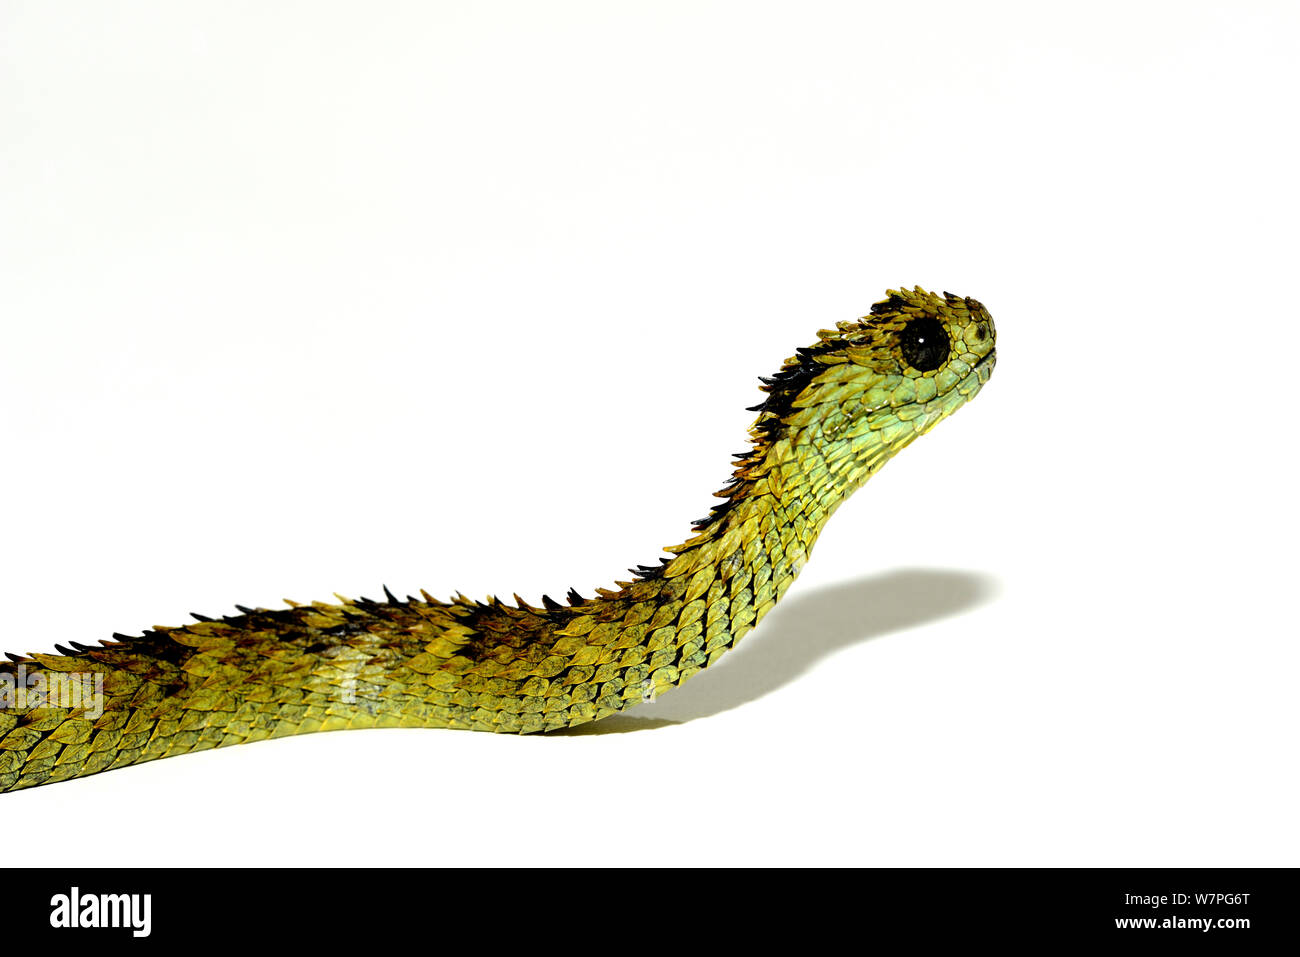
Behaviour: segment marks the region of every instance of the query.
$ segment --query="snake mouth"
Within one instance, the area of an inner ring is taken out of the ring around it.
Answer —
[[[995,359],[996,353],[996,348],[992,349],[973,366],[974,369],[978,369],[987,362]]]

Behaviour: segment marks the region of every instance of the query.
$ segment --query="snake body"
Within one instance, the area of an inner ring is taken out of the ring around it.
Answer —
[[[313,731],[381,727],[433,727],[523,733],[565,728],[605,717],[667,691],[712,664],[763,618],[799,573],[830,514],[892,456],[973,397],[990,377],[996,359],[994,322],[977,300],[916,289],[892,291],[863,318],[825,331],[761,383],[766,395],[729,484],[717,494],[723,501],[656,565],[633,568],[633,579],[585,598],[570,590],[566,605],[544,597],[542,608],[516,601],[395,597],[303,604],[275,610],[243,608],[236,615],[147,631],[141,636],[58,649],[60,654],[11,655],[0,667],[0,790],[27,788],[187,752]],[[80,700],[66,694],[71,687],[85,690]]]

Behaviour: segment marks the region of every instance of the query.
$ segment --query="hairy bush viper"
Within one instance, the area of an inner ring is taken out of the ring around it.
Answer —
[[[25,788],[197,750],[319,730],[380,727],[438,727],[522,733],[559,729],[595,720],[659,695],[710,665],[763,618],[796,577],[830,514],[893,455],[976,395],[994,370],[994,322],[979,301],[917,289],[892,291],[863,318],[825,331],[761,383],[766,396],[729,484],[717,494],[722,500],[660,564],[633,569],[633,580],[585,599],[571,590],[565,605],[544,597],[543,608],[517,602],[396,598],[301,604],[277,610],[238,608],[241,614],[148,631],[142,635],[11,658],[0,666],[0,791]]]

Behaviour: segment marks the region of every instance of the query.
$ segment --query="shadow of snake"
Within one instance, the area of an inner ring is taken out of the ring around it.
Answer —
[[[654,702],[639,706],[636,714],[619,714],[579,727],[546,733],[545,737],[591,735],[651,730],[716,715],[767,695],[807,672],[814,664],[842,649],[896,632],[964,613],[990,601],[998,594],[996,580],[982,574],[951,569],[901,569],[813,589],[804,594],[787,596],[734,652],[714,667]]]

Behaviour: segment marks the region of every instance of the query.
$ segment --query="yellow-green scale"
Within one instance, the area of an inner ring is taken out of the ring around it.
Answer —
[[[0,790],[21,788],[201,749],[321,730],[380,727],[443,727],[526,733],[582,724],[653,698],[710,665],[760,621],[797,576],[831,513],[891,456],[974,396],[992,374],[995,336],[991,318],[978,301],[917,290],[893,291],[867,318],[828,330],[766,382],[751,450],[740,462],[724,502],[667,563],[592,599],[571,598],[570,607],[433,599],[294,604],[283,610],[241,609],[241,615],[149,630],[142,636],[60,654],[34,654],[0,663]],[[76,676],[97,681],[94,707],[14,701],[17,685],[34,677],[48,684]]]
[[[830,513],[865,477],[876,437],[869,433],[816,444],[783,440],[757,447],[727,508],[680,547],[668,564],[637,581],[570,607],[538,608],[491,603],[420,601],[307,606],[155,630],[154,635],[184,647],[185,656],[142,657],[130,643],[89,652],[85,657],[34,656],[53,671],[76,666],[106,671],[108,707],[94,722],[49,708],[43,718],[0,739],[0,788],[31,785],[207,748],[318,730],[391,726],[463,728],[521,733],[557,729],[591,721],[654,698],[713,663],[762,619],[798,575]]]

